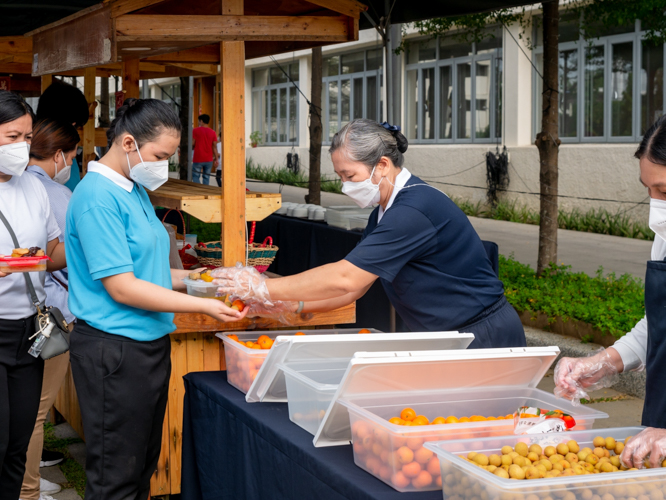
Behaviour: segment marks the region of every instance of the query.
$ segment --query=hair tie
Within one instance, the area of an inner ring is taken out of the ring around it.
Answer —
[[[381,122],[381,126],[393,134],[394,134],[401,131],[401,127],[396,125],[391,125],[387,122],[386,121],[382,123]]]

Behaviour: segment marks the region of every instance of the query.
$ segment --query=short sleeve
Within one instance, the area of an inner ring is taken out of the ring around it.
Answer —
[[[128,272],[133,272],[134,268],[123,222],[119,214],[106,208],[95,207],[87,211],[74,221],[77,236],[82,248],[92,279],[97,280],[107,277]]]
[[[416,259],[430,249],[436,235],[436,231],[430,220],[419,210],[406,206],[394,206],[384,214],[381,222],[358,245],[345,259],[356,266],[379,277],[392,282],[403,267],[409,262]]]
[[[51,209],[50,204],[47,199],[45,210],[46,214],[47,228],[47,241],[51,241],[57,238],[61,235],[61,232],[54,213]]]

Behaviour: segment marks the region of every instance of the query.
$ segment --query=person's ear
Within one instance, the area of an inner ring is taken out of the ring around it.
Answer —
[[[123,150],[123,151],[127,153],[135,151],[137,148],[134,138],[129,134],[124,134],[121,139],[121,146]]]
[[[61,156],[61,152],[63,152],[59,149],[54,153],[53,158],[54,162],[57,164],[59,161],[59,159],[62,160]]]
[[[376,169],[381,176],[386,176],[390,170],[391,164],[390,160],[385,156],[382,156],[379,161],[376,167]]]

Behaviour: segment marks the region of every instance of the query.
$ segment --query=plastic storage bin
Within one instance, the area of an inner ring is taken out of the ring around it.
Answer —
[[[414,460],[419,460],[419,454],[430,455],[423,451],[423,443],[442,440],[479,439],[495,436],[513,435],[513,420],[499,420],[409,427],[392,424],[387,420],[398,415],[406,407],[412,407],[418,415],[425,415],[430,421],[439,416],[446,418],[451,415],[458,417],[477,415],[488,417],[512,414],[519,406],[533,406],[550,409],[560,409],[576,418],[576,429],[591,429],[596,419],[608,417],[605,413],[585,407],[574,407],[570,402],[557,398],[552,394],[533,388],[512,388],[508,389],[467,389],[463,391],[444,392],[439,394],[405,395],[353,401],[341,400],[341,404],[347,407],[352,431],[354,458],[356,465],[381,479],[399,491],[433,490],[438,488],[435,483],[417,488],[412,484],[404,486],[395,475],[403,467],[391,461],[387,457],[396,455],[402,447],[407,446],[414,454]]]
[[[220,286],[211,282],[206,282],[202,280],[192,280],[188,278],[184,278],[183,281],[186,285],[188,295],[199,297],[208,298],[216,298],[217,291]]]
[[[47,263],[50,259],[48,256],[32,257],[24,257],[16,258],[5,256],[0,256],[0,271],[7,273],[36,272],[46,271]]]
[[[576,431],[554,434],[494,437],[477,440],[447,441],[428,443],[424,446],[435,453],[440,465],[440,476],[435,476],[434,482],[441,476],[443,498],[461,500],[479,498],[491,500],[514,499],[537,500],[564,500],[589,499],[620,500],[643,499],[658,500],[666,497],[666,468],[631,471],[527,480],[514,480],[500,478],[458,457],[473,451],[489,454],[498,453],[502,446],[507,445],[514,447],[519,442],[544,446],[558,444],[572,439],[577,441],[581,447],[593,448],[592,441],[595,436],[612,437],[619,441],[640,432],[643,427],[625,427],[619,428]]]
[[[278,368],[284,372],[288,398],[288,404],[290,420],[314,435],[318,428],[345,372],[349,363],[349,359],[331,359],[306,361],[289,365],[279,364]]]
[[[358,334],[359,329],[351,329],[292,330],[263,331],[239,332],[226,332],[216,334],[224,343],[228,382],[246,395],[270,351],[269,350],[250,349],[226,336],[230,334],[237,335],[239,340],[244,342],[257,340],[259,336],[266,335],[274,340],[278,336],[292,336],[299,332],[311,335]]]

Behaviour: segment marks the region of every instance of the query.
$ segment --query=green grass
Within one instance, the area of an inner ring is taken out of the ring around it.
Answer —
[[[297,174],[285,168],[279,168],[275,166],[262,166],[254,163],[253,159],[248,159],[246,163],[246,176],[251,179],[259,180],[264,182],[279,183],[294,186],[307,188],[309,184],[308,178],[304,173],[300,172]],[[339,178],[328,178],[322,177],[321,184],[321,191],[342,194],[342,184]]]
[[[648,224],[635,221],[625,212],[619,211],[614,213],[604,209],[592,209],[586,212],[581,212],[578,208],[570,211],[559,210],[558,223],[560,229],[564,229],[648,240],[654,240],[654,234],[649,228]],[[519,205],[514,201],[500,201],[495,207],[491,207],[481,202],[474,203],[460,198],[451,198],[461,208],[466,215],[470,216],[537,225],[539,224],[540,216],[538,211],[530,209],[523,205]]]
[[[73,459],[68,450],[67,446],[71,444],[84,442],[79,438],[74,438],[62,439],[55,437],[52,423],[44,423],[44,447],[48,450],[61,452],[65,455],[65,459],[59,466],[65,477],[68,483],[65,488],[74,488],[81,497],[84,497],[86,481],[85,469],[77,462]]]
[[[573,319],[587,323],[600,331],[619,338],[632,329],[644,315],[644,289],[642,281],[626,274],[618,278],[613,272],[604,276],[602,267],[598,270],[596,276],[591,277],[584,273],[572,273],[569,266],[560,266],[552,265],[539,279],[529,265],[522,264],[511,258],[500,255],[500,279],[504,282],[506,299],[520,312],[527,311],[535,315],[540,312],[545,314],[554,321],[558,316],[564,320]]]

